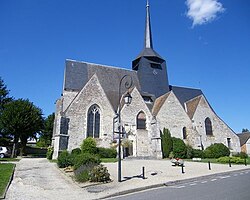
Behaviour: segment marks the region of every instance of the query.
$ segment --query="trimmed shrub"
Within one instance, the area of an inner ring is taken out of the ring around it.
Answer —
[[[116,149],[112,148],[105,148],[99,147],[97,153],[100,157],[101,158],[115,158],[117,157],[117,153]]]
[[[193,149],[193,153],[191,154],[193,154],[193,158],[204,158],[204,151],[199,149]]]
[[[46,156],[47,159],[52,160],[53,152],[53,147],[48,147],[47,151]]]
[[[230,155],[230,151],[229,148],[224,145],[225,144],[220,143],[216,143],[211,145],[205,149],[204,154],[206,158],[218,158],[226,156],[229,156]]]
[[[163,134],[161,131],[161,138],[162,150],[163,158],[168,158],[171,151],[173,151],[173,142],[172,140],[170,131],[168,129],[164,128],[163,130]]]
[[[194,157],[193,154],[194,148],[193,150],[192,146],[188,145],[186,147],[186,158],[190,159]]]
[[[61,154],[60,152],[57,160],[57,164],[59,168],[64,168],[70,166],[74,165],[73,164],[73,161],[71,155],[68,153],[69,152],[65,150],[61,152]]]
[[[89,180],[92,182],[109,182],[111,181],[109,172],[108,172],[107,168],[102,165],[97,165],[99,166],[96,166],[90,171],[89,176]]]
[[[74,169],[76,170],[82,166],[83,165],[90,165],[92,166],[97,165],[101,163],[101,161],[99,157],[99,156],[88,153],[83,153],[78,155],[77,155],[74,160]]]
[[[229,163],[229,158],[230,160],[231,163],[240,164],[244,164],[245,162],[246,161],[242,158],[238,157],[230,157],[224,156],[226,157],[221,157],[217,159],[217,162],[222,163]]]
[[[186,156],[187,148],[185,144],[182,139],[173,137],[172,139],[173,143],[173,149],[174,157],[177,158],[185,158]]]
[[[82,146],[81,144],[81,149],[82,153],[85,153],[96,154],[97,152],[96,142],[94,138],[89,137],[84,140],[83,141]]]
[[[89,170],[83,170],[82,172],[75,175],[75,177],[76,181],[81,182],[87,182],[88,181],[90,176],[89,175]]]

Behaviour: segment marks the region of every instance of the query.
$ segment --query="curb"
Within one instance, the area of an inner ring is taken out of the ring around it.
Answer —
[[[129,194],[146,190],[151,189],[159,188],[164,186],[166,187],[181,184],[188,182],[190,182],[200,180],[206,178],[212,178],[216,176],[222,176],[227,175],[231,173],[246,171],[250,171],[249,167],[248,169],[233,170],[233,171],[217,173],[209,175],[201,176],[193,178],[182,179],[174,181],[171,181],[163,183],[151,185],[143,187],[136,188],[132,189],[126,190],[112,194],[99,198],[97,199],[105,199],[115,197],[119,197],[117,196]]]
[[[16,164],[14,164],[13,169],[13,171],[11,177],[9,179],[7,186],[6,185],[5,190],[2,196],[0,196],[0,199],[5,199],[6,194],[11,183],[13,179],[15,171]]]

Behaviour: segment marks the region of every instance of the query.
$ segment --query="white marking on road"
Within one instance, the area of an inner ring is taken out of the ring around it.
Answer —
[[[171,186],[171,188],[178,189],[185,188],[187,186]]]
[[[240,175],[244,175],[244,173],[240,173]]]
[[[223,177],[219,177],[222,179],[228,178],[232,176],[225,176]]]
[[[212,182],[218,180],[216,179],[211,179]]]
[[[239,175],[237,174],[234,175],[235,177]]]
[[[201,182],[202,184],[207,183],[207,181],[203,181]]]
[[[190,186],[197,185],[197,183],[191,183]]]

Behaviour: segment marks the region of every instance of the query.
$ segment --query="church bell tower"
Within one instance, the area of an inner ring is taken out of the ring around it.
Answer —
[[[137,71],[137,75],[140,83],[141,88],[141,92],[150,94],[155,95],[156,98],[168,92],[169,90],[169,86],[166,66],[166,62],[158,53],[153,50],[152,34],[151,30],[150,17],[149,3],[148,0],[147,0],[146,11],[145,37],[144,42],[144,47],[142,51],[132,63],[132,69],[136,71]]]

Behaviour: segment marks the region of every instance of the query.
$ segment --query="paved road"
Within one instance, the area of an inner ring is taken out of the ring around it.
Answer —
[[[197,200],[250,200],[250,170],[246,171],[234,172],[224,175],[220,175],[195,181],[177,184],[155,189],[124,196],[122,197],[112,198],[110,199],[123,200],[129,200],[133,199],[140,200],[153,200],[151,199],[164,200],[168,199],[171,200],[190,200],[188,199]]]

